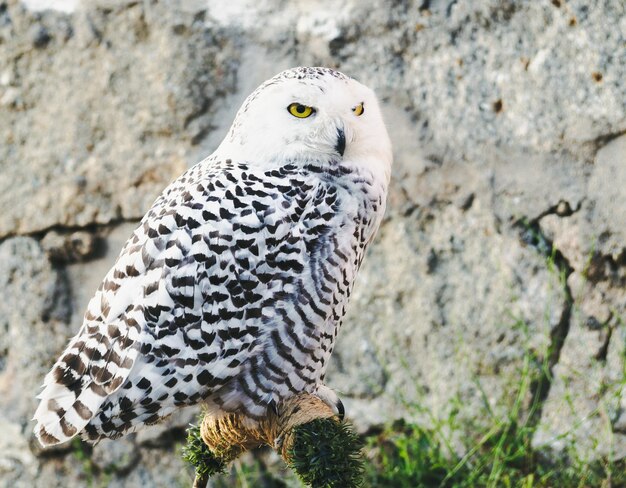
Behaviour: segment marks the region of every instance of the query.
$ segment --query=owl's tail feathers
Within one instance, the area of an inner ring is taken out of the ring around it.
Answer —
[[[104,388],[90,380],[89,375],[86,379],[74,369],[66,366],[61,358],[50,373],[45,378],[42,392],[37,396],[40,402],[33,419],[37,422],[34,432],[41,445],[45,447],[51,446],[68,441],[82,431],[98,411],[107,394]]]

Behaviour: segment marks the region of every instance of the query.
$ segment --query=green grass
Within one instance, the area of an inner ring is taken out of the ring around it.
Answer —
[[[575,444],[564,435],[550,441],[569,442],[560,455],[551,451],[548,444],[542,447],[532,446],[537,427],[538,402],[531,396],[531,385],[541,371],[533,354],[527,352],[520,370],[518,383],[512,386],[508,396],[512,401],[505,416],[500,418],[491,410],[485,396],[482,420],[473,424],[459,422],[454,408],[447,418],[438,421],[434,415],[428,416],[431,427],[425,428],[415,423],[397,422],[387,427],[381,432],[366,439],[368,457],[364,486],[409,488],[414,487],[517,487],[521,488],[558,487],[568,488],[581,487],[626,487],[626,465],[625,461],[616,462],[608,458],[589,461],[579,458]],[[461,439],[460,445],[452,446],[452,438]],[[423,410],[417,404],[414,409]]]
[[[575,459],[552,459],[547,453],[532,448],[532,431],[512,421],[494,427],[482,435],[464,456],[449,456],[442,451],[438,432],[413,425],[397,425],[370,439],[368,445],[371,450],[370,462],[367,466],[365,486],[380,487],[392,486],[401,488],[418,487],[551,487],[626,486],[626,465],[622,463],[611,463],[606,459],[585,463]]]

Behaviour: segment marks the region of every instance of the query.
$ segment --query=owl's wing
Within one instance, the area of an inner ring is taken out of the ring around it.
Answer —
[[[66,441],[81,431],[96,414],[105,398],[117,390],[125,380],[134,364],[138,354],[138,342],[143,322],[136,319],[147,278],[140,251],[127,245],[90,302],[80,331],[71,341],[44,380],[43,390],[38,396],[40,403],[33,418],[37,421],[35,432],[42,445],[51,445]],[[137,239],[137,232],[130,239]]]
[[[156,202],[126,245],[89,305],[83,325],[46,377],[35,417],[38,423],[34,431],[43,445],[50,445],[65,441],[84,430],[91,439],[120,435],[136,424],[154,422],[181,406],[193,404],[238,374],[253,348],[257,346],[263,306],[285,293],[285,280],[276,280],[277,272],[288,278],[302,271],[302,265],[289,254],[277,251],[304,208],[287,209],[295,191],[301,196],[313,191],[313,186],[279,186],[285,175],[275,174],[272,182],[240,165],[228,162],[205,173],[197,165],[172,184]],[[273,251],[271,265],[268,254]]]

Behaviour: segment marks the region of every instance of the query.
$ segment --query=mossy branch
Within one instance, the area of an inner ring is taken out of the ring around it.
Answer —
[[[183,449],[183,458],[196,468],[194,487],[203,488],[207,483],[209,477],[224,472],[228,463],[246,450],[263,445],[269,445],[279,452],[289,467],[293,469],[304,483],[315,488],[349,488],[360,486],[363,470],[363,460],[361,454],[362,443],[350,425],[339,420],[326,404],[313,395],[303,394],[286,401],[277,409],[280,414],[272,412],[252,429],[244,416],[233,414],[217,418],[204,416],[200,427],[192,425],[188,430],[187,446]]]

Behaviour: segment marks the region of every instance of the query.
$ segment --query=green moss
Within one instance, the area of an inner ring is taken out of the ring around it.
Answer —
[[[293,432],[294,438],[293,444],[287,455],[290,460],[289,465],[307,485],[318,488],[348,488],[360,486],[363,472],[363,462],[361,452],[362,443],[358,436],[348,424],[331,419],[317,419],[311,422],[296,427]]]

